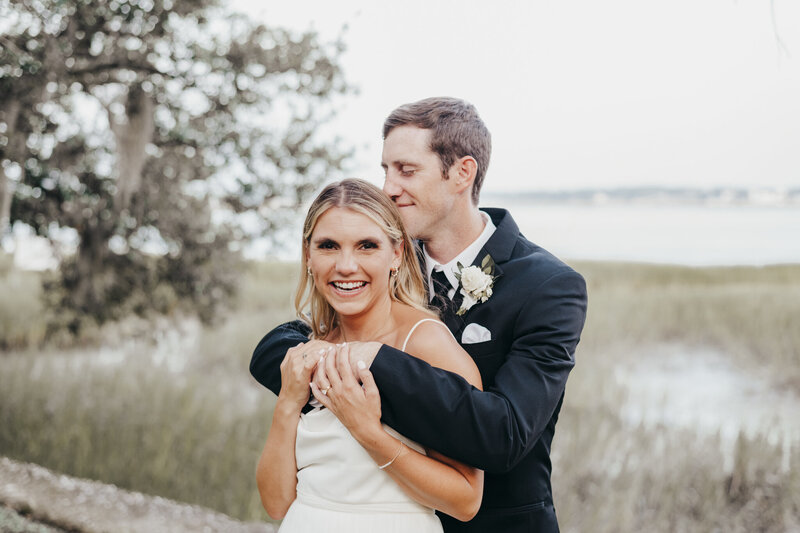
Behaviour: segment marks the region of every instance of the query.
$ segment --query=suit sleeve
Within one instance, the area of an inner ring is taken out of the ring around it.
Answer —
[[[574,354],[585,319],[587,302],[585,282],[579,274],[569,269],[557,274],[530,290],[531,295],[521,309],[513,326],[513,343],[493,382],[480,391],[455,374],[435,368],[420,360],[387,346],[382,347],[371,368],[381,393],[383,421],[401,433],[441,453],[490,472],[500,473],[509,471],[531,450],[550,421],[563,396],[568,375],[574,364]]]
[[[301,342],[307,342],[310,328],[300,320],[280,325],[263,337],[254,350],[250,365],[251,375],[261,384],[277,395],[279,394],[281,386],[281,378],[280,365],[287,351]]]

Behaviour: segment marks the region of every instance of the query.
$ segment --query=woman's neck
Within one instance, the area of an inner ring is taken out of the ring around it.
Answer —
[[[367,341],[378,341],[391,332],[395,331],[396,327],[392,312],[393,302],[387,295],[386,299],[376,304],[362,314],[348,316],[338,315],[339,327],[339,336],[342,342]]]

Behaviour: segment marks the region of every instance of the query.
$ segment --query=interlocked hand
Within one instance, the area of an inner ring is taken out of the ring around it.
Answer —
[[[358,435],[381,427],[380,423],[381,409],[379,392],[372,375],[363,362],[357,365],[357,374],[350,366],[350,346],[346,343],[329,350],[324,356],[324,361],[319,364],[311,389],[314,396],[322,405],[331,410],[347,429],[358,439]]]
[[[322,340],[313,340],[306,343],[301,343],[288,350],[280,366],[281,372],[281,387],[279,398],[290,402],[300,409],[307,403],[310,395],[309,383],[313,372],[322,356],[332,344]]]

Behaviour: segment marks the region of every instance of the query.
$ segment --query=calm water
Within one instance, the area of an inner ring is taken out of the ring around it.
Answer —
[[[554,204],[539,205],[506,203],[502,206],[510,210],[523,233],[530,240],[567,260],[612,260],[705,266],[710,265],[760,265],[782,263],[800,263],[800,206],[769,207],[765,206],[650,205],[642,204],[608,204],[604,205]],[[275,250],[277,256],[286,260],[296,260],[299,254],[298,239],[300,222],[296,222],[296,227],[289,230],[280,250]],[[497,205],[488,198],[485,205]]]
[[[522,231],[529,239],[562,257],[570,259],[619,260],[692,265],[759,265],[779,263],[800,263],[800,207],[763,207],[644,205],[563,205],[515,206],[510,208]]]

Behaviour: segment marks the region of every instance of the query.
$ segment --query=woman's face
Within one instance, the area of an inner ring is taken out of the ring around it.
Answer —
[[[320,216],[310,238],[307,261],[312,273],[316,288],[340,316],[356,316],[371,310],[377,302],[389,298],[389,283],[390,269],[400,267],[402,250],[400,243],[395,247],[381,228],[367,216],[346,208],[334,207],[329,209]]]

